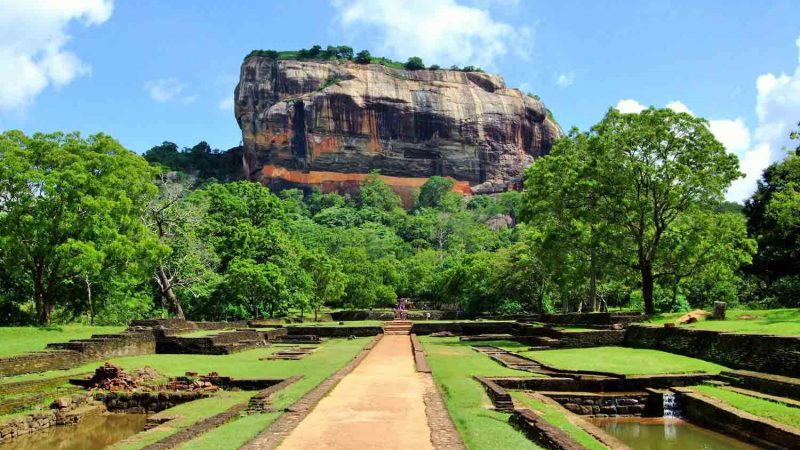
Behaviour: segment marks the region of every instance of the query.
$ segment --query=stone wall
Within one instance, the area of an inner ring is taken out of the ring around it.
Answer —
[[[93,407],[92,397],[84,394],[77,396],[59,399],[52,403],[49,410],[35,412],[7,421],[0,423],[0,443],[16,437],[45,429],[57,425],[67,425],[77,423],[84,415],[98,412],[105,409],[98,403]]]
[[[0,377],[4,377],[55,370],[61,370],[73,368],[87,362],[111,357],[132,356],[156,353],[156,339],[152,331],[147,331],[126,332],[118,334],[102,335],[95,335],[91,339],[75,340],[69,342],[48,344],[48,351],[31,353],[4,358],[0,358]]]
[[[636,322],[641,322],[647,320],[647,317],[640,313],[593,312],[595,313],[566,313],[552,314],[546,313],[527,316],[525,320],[529,321],[568,326],[602,326],[620,323],[625,325]]]
[[[517,324],[513,322],[495,322],[485,321],[483,322],[415,322],[412,327],[412,332],[418,335],[426,335],[438,332],[450,332],[457,335],[499,334],[513,334]]]
[[[586,450],[586,447],[579,443],[571,436],[561,429],[549,423],[540,417],[534,412],[528,409],[516,409],[509,419],[509,423],[515,428],[519,430],[529,439],[543,448],[550,450]]]
[[[319,337],[325,337],[329,338],[336,337],[350,337],[348,336],[364,337],[375,336],[384,332],[381,326],[365,326],[361,327],[341,326],[287,326],[288,336],[297,335],[315,335]]]
[[[684,413],[689,420],[702,426],[755,444],[765,448],[776,449],[795,449],[800,441],[800,431],[796,428],[752,415],[737,409],[717,400],[683,389],[678,389]]]
[[[547,393],[541,393],[546,395],[559,403],[568,410],[576,414],[601,416],[606,415],[612,416],[623,415],[641,415],[645,410],[649,398],[649,394],[645,392],[635,393],[597,393],[579,392]]]
[[[647,388],[670,388],[676,386],[689,386],[701,383],[706,380],[714,379],[715,375],[707,374],[672,374],[670,375],[652,375],[630,376],[623,378],[584,378],[530,377],[491,377],[490,379],[498,385],[506,389],[542,391],[602,392],[612,392],[641,391]]]
[[[9,357],[0,358],[0,377],[7,377],[30,373],[42,372],[52,370],[66,370],[77,366],[81,364],[83,360],[79,352],[69,351],[52,351],[50,352],[38,352]]]
[[[679,328],[656,327],[636,325],[628,328],[625,337],[624,344],[629,347],[650,348],[702,359],[736,369],[742,369],[791,376],[800,375],[800,337],[725,333],[715,331]]]
[[[335,321],[372,320],[391,320],[395,319],[394,311],[377,311],[356,310],[352,311],[342,311],[331,313],[331,317]],[[463,311],[449,310],[432,310],[428,311],[420,310],[411,310],[407,312],[409,320],[426,320],[426,313],[430,313],[430,320],[459,320],[473,318]]]
[[[195,392],[187,392],[99,392],[95,394],[95,400],[103,402],[109,411],[117,412],[138,413],[152,413],[159,412],[180,404],[211,396],[207,393]]]

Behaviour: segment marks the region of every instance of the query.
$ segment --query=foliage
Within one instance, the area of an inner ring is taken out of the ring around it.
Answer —
[[[146,151],[143,156],[149,162],[162,167],[167,171],[179,171],[196,177],[201,180],[208,180],[231,181],[238,178],[241,173],[242,150],[239,146],[223,152],[217,149],[212,149],[204,140],[190,148],[179,149],[177,145],[171,142],[165,141],[161,145],[155,146]]]
[[[120,272],[129,275],[128,282],[135,285],[145,281],[154,259],[165,250],[140,220],[146,204],[157,192],[152,180],[154,172],[142,158],[125,149],[109,136],[98,134],[85,139],[76,133],[35,134],[29,137],[16,130],[0,134],[0,192],[2,196],[0,207],[0,263],[12,283],[8,290],[16,300],[33,298],[39,324],[49,324],[54,308],[62,306],[76,313],[89,310],[93,316],[102,293],[110,288]]]
[[[421,70],[426,68],[421,58],[416,56],[412,56],[414,57],[410,57],[404,65],[404,68],[408,70]]]
[[[630,277],[630,271],[636,272],[641,288],[645,312],[652,315],[656,309],[654,294],[657,287],[672,287],[674,300],[681,283],[691,277],[700,277],[713,273],[728,276],[749,260],[753,246],[746,236],[740,219],[734,214],[712,212],[721,202],[724,191],[739,175],[736,156],[728,153],[712,135],[703,119],[665,109],[657,110],[652,108],[637,114],[625,114],[613,109],[588,134],[573,130],[567,138],[558,142],[550,155],[533,164],[526,173],[528,192],[523,202],[523,217],[545,231],[546,248],[564,271],[553,278],[561,289],[562,301],[578,292],[577,283],[588,279],[588,302],[596,307],[597,281],[610,277],[621,279]]]
[[[765,169],[754,194],[745,204],[744,213],[747,217],[747,226],[749,233],[758,241],[758,252],[750,270],[760,281],[759,292],[766,302],[784,306],[800,307],[800,146],[794,154],[790,154],[782,161],[774,163]],[[792,134],[797,138],[797,131]]]

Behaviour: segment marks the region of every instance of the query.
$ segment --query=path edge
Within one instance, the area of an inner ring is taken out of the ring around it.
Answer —
[[[416,366],[416,370],[423,379],[425,384],[425,390],[423,397],[428,425],[431,432],[430,439],[433,446],[436,450],[466,450],[466,447],[457,429],[447,408],[438,385],[432,375],[432,371],[428,363],[424,349],[416,334],[412,333],[410,337]]]
[[[285,439],[299,424],[304,419],[309,415],[321,400],[337,386],[342,379],[356,368],[383,337],[382,333],[377,335],[345,366],[337,371],[332,375],[322,381],[316,386],[291,405],[273,422],[242,446],[238,450],[266,450],[278,448]]]

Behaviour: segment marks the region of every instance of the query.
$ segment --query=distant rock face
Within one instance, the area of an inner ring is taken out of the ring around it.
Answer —
[[[443,70],[400,71],[376,64],[362,65],[349,62],[276,60],[254,55],[244,61],[235,94],[235,114],[243,135],[245,176],[273,186],[299,185],[318,186],[324,191],[347,191],[356,188],[370,171],[378,169],[385,181],[402,195],[409,194],[433,174],[457,179],[454,189],[467,193],[488,193],[504,191],[519,186],[524,169],[538,156],[547,154],[561,130],[548,118],[543,103],[515,89],[508,89],[501,77],[484,73]]]

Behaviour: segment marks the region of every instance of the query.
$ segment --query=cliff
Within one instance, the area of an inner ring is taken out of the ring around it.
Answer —
[[[371,170],[379,170],[388,184],[402,194],[408,194],[433,175],[448,176],[458,181],[455,188],[466,193],[487,193],[504,191],[518,186],[524,169],[536,157],[547,153],[560,133],[559,127],[548,118],[545,106],[538,100],[506,86],[502,77],[485,73],[444,70],[398,70],[375,64],[360,65],[352,62],[277,60],[261,56],[251,56],[244,61],[235,94],[235,114],[243,135],[245,176],[274,187],[301,185],[321,187],[323,191],[347,191],[355,188]]]

